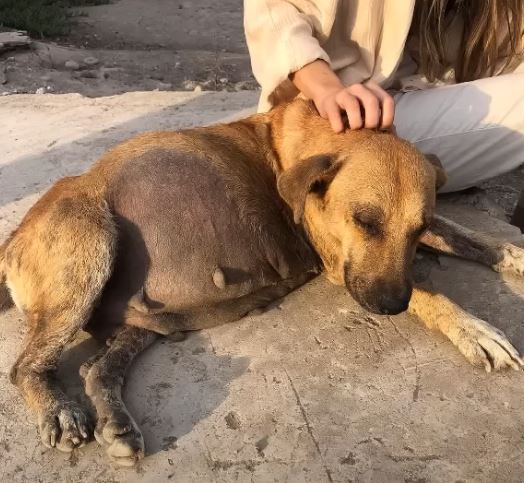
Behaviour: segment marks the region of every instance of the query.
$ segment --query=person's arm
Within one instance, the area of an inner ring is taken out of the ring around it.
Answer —
[[[393,99],[377,85],[372,83],[344,86],[330,67],[330,59],[314,36],[310,17],[300,12],[291,1],[281,0],[244,0],[244,26],[254,75],[266,91],[273,92],[284,80],[291,79],[300,92],[313,101],[321,116],[329,120],[334,130],[339,133],[343,128],[341,110],[346,111],[351,129],[357,129],[364,126],[371,128],[380,127],[387,128],[392,125],[394,108]],[[363,120],[361,113],[361,108],[366,113]]]
[[[355,84],[345,87],[329,65],[322,60],[315,60],[292,74],[291,78],[295,85],[303,94],[314,102],[321,116],[329,120],[332,127],[337,133],[343,130],[341,111],[346,111],[350,129],[369,128],[388,128],[392,127],[394,116],[394,99],[376,83],[370,82],[363,84]]]
[[[323,50],[318,41],[314,36],[311,17],[306,15],[299,11],[292,1],[280,0],[244,0],[244,28],[254,76],[263,88],[263,92],[269,95],[283,83],[289,79],[290,74],[297,71],[306,65],[318,59],[330,62],[328,54]]]

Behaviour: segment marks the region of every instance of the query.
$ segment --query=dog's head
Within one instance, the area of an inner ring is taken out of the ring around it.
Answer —
[[[334,283],[345,284],[352,296],[365,308],[375,313],[388,314],[400,313],[407,308],[412,293],[411,265],[419,239],[428,227],[433,217],[437,189],[445,182],[445,175],[436,157],[423,155],[411,145],[391,134],[362,132],[342,135],[344,141],[336,153],[316,156],[304,159],[282,173],[278,180],[278,192],[291,208],[297,223],[304,222],[312,241],[323,260],[328,276]]]

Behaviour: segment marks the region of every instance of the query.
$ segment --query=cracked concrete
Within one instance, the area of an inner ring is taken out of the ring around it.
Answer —
[[[7,375],[23,341],[24,323],[15,310],[0,315],[0,481],[175,482],[285,481],[294,482],[519,482],[524,476],[524,373],[487,374],[470,366],[447,340],[425,328],[410,316],[382,317],[367,315],[344,292],[321,277],[292,294],[270,311],[232,324],[193,334],[181,343],[164,339],[139,356],[128,377],[124,397],[144,433],[149,456],[135,469],[112,468],[95,442],[68,456],[42,447],[34,424]],[[108,147],[136,133],[152,129],[177,129],[187,125],[215,122],[252,111],[257,93],[193,93],[153,92],[94,99],[74,95],[52,96],[12,96],[0,99],[2,154],[0,161],[0,240],[6,237],[37,197],[59,176],[81,172]],[[433,256],[428,260],[433,284],[462,305],[505,331],[517,348],[524,352],[524,281],[502,276],[468,262]],[[446,202],[439,210],[461,223],[521,244],[522,236],[513,227],[466,206]],[[73,396],[83,399],[77,368],[98,346],[83,336],[68,349],[59,374]]]

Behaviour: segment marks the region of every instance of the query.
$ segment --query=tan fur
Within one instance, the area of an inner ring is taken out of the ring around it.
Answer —
[[[268,113],[230,124],[172,132],[147,133],[130,140],[109,151],[83,175],[58,181],[34,206],[0,250],[0,308],[7,308],[11,298],[28,319],[29,332],[24,349],[10,375],[38,419],[42,440],[47,446],[69,451],[89,441],[92,430],[86,411],[66,397],[52,378],[62,350],[81,328],[102,339],[113,340],[108,349],[83,367],[86,389],[98,412],[97,438],[119,464],[131,465],[144,454],[143,437],[120,397],[123,377],[134,357],[158,336],[207,327],[238,319],[255,308],[263,307],[308,281],[322,267],[333,284],[344,284],[360,304],[376,312],[394,314],[406,309],[411,296],[410,308],[429,326],[442,331],[472,363],[495,369],[522,365],[522,360],[501,332],[469,315],[443,297],[415,287],[412,294],[411,263],[419,241],[434,249],[482,262],[497,270],[524,271],[523,251],[508,244],[497,244],[434,216],[435,192],[446,179],[440,167],[395,135],[364,130],[335,134],[307,101],[297,101]],[[186,209],[199,219],[184,219]],[[222,247],[221,239],[229,240],[230,246]],[[190,190],[200,182],[206,188]]]

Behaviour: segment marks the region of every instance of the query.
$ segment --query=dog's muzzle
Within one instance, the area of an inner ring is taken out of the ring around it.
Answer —
[[[382,315],[395,315],[407,310],[412,294],[412,286],[410,282],[399,283],[395,281],[391,282],[383,279],[369,280],[356,276],[351,276],[349,266],[345,264],[344,273],[345,285],[352,296],[362,307],[371,312]]]

